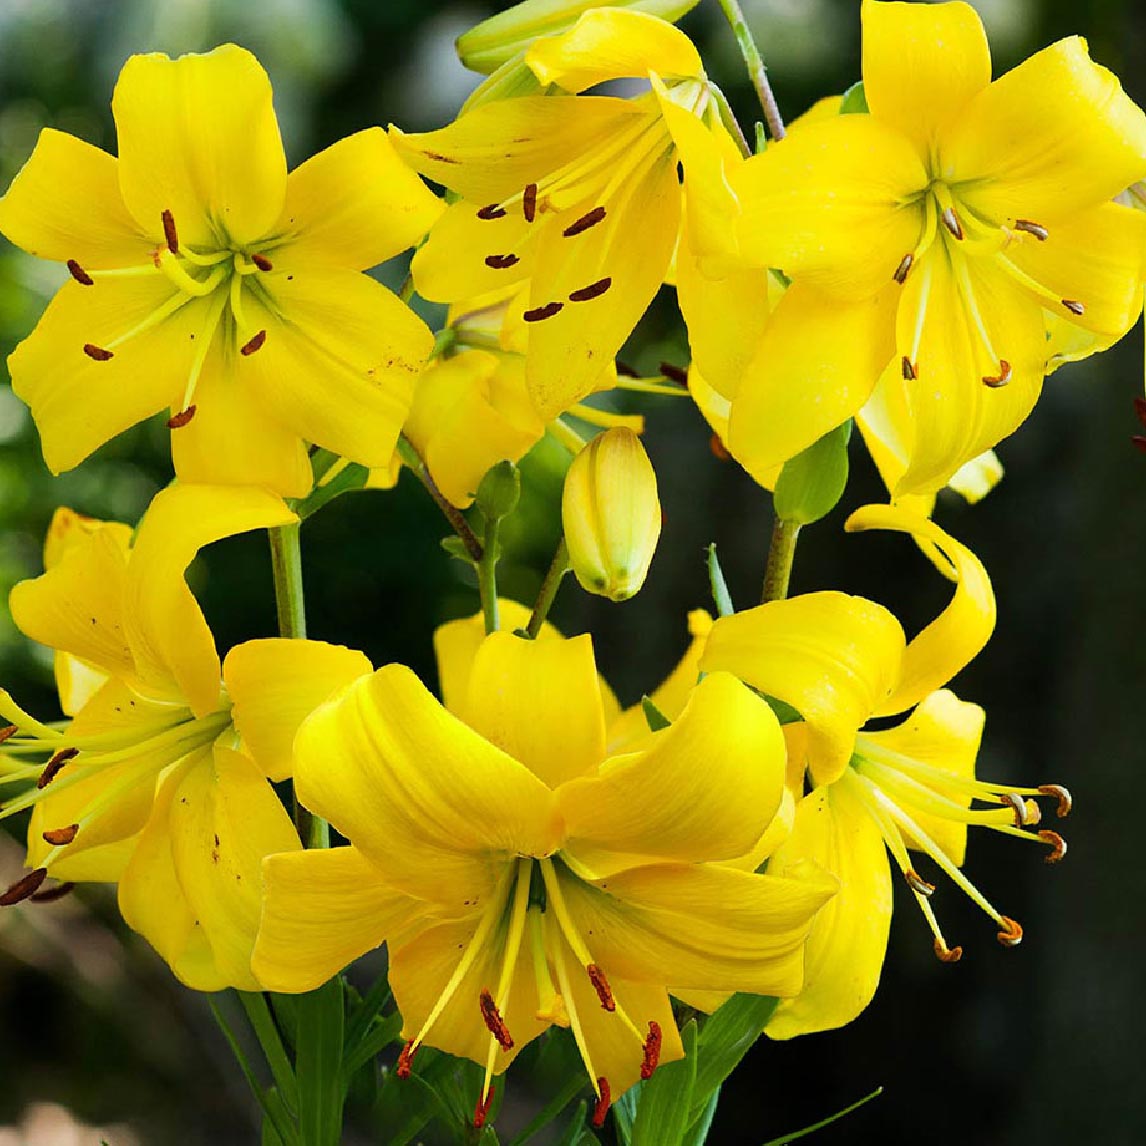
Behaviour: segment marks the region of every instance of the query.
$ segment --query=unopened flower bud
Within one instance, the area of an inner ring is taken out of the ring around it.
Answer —
[[[661,513],[654,470],[637,435],[627,428],[616,428],[599,435],[576,457],[566,476],[562,506],[563,524],[572,567],[583,589],[619,602],[633,596],[643,585],[661,530]]]

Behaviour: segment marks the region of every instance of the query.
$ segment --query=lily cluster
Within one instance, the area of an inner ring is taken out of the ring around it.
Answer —
[[[402,1034],[393,1077],[408,1080],[427,1046],[481,1065],[474,1125],[490,1117],[494,1079],[550,1027],[570,1029],[593,1092],[596,1126],[621,1094],[687,1052],[677,1024],[686,1007],[711,1014],[737,992],[777,999],[765,1030],[776,1040],[848,1024],[873,1000],[885,955],[897,868],[943,962],[959,960],[930,903],[939,871],[981,907],[1008,948],[1024,934],[961,870],[971,824],[1042,845],[1049,863],[1067,850],[1038,807],[1069,813],[1070,793],[1057,783],[997,783],[975,775],[985,713],[949,687],[992,636],[997,608],[986,568],[930,516],[943,486],[978,501],[1002,476],[993,448],[1025,420],[1055,366],[1105,349],[1129,330],[1142,304],[1146,216],[1117,198],[1146,178],[1146,118],[1077,38],[1058,42],[994,81],[983,27],[969,5],[863,1],[862,85],[816,106],[752,153],[692,42],[671,22],[693,5],[527,0],[462,37],[462,60],[489,74],[451,125],[423,134],[368,128],[288,172],[266,75],[251,54],[230,44],[198,57],[133,56],[113,95],[118,157],[49,128],[0,202],[0,231],[29,253],[65,265],[69,277],[9,361],[14,390],[31,408],[51,471],[70,470],[121,430],[161,412],[170,430],[174,478],[134,528],[59,509],[47,532],[43,574],[12,590],[11,615],[25,635],[53,650],[62,719],[42,721],[0,691],[2,816],[31,809],[26,874],[0,897],[4,906],[58,894],[77,881],[115,882],[123,916],[193,989],[310,993],[383,944]],[[474,565],[482,611],[436,629],[440,700],[404,665],[373,666],[361,652],[305,639],[289,560],[275,562],[282,635],[219,652],[184,575],[200,548],[244,531],[270,529],[280,558],[304,519],[345,489],[392,486],[404,464],[426,485],[458,534],[453,552]],[[590,636],[563,637],[545,617],[568,569],[588,592],[623,601],[642,588],[661,532],[656,474],[641,441],[644,416],[605,411],[592,397],[607,390],[692,397],[724,451],[775,495],[776,528],[764,604],[735,612],[712,556],[714,611],[689,615],[690,648],[642,704],[623,709],[598,671]],[[885,606],[833,590],[786,597],[794,536],[839,501],[853,419],[886,482],[889,503],[856,509],[844,528],[905,534],[954,586],[949,605],[911,641]],[[533,609],[497,596],[498,526],[517,504],[520,460],[546,437],[566,453],[562,541]],[[664,284],[675,290],[692,360],[641,379],[616,358]],[[401,298],[365,272],[414,247]],[[407,304],[414,293],[450,308],[436,333]],[[640,80],[638,95],[597,94],[617,79]]]

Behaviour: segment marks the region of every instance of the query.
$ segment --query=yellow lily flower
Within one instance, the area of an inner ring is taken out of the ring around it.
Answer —
[[[1023,937],[1020,925],[1000,912],[962,872],[967,826],[977,824],[1049,847],[1048,863],[1062,858],[1066,844],[1055,831],[1026,831],[1040,822],[1034,795],[1056,798],[1061,816],[1070,810],[1070,795],[1060,786],[1016,787],[975,778],[975,762],[984,719],[983,711],[942,687],[983,647],[994,626],[995,604],[987,574],[975,556],[928,520],[901,507],[870,506],[855,512],[846,525],[849,530],[876,528],[903,531],[941,552],[956,586],[949,606],[909,644],[895,618],[879,605],[837,592],[821,592],[772,603],[715,621],[699,665],[705,671],[731,671],[752,686],[793,706],[804,717],[804,750],[813,790],[798,803],[791,833],[772,854],[767,871],[781,875],[788,863],[816,862],[840,878],[840,892],[817,917],[808,941],[805,988],[799,996],[781,1003],[767,1029],[776,1039],[844,1025],[859,1014],[874,995],[885,953],[892,906],[888,851],[901,871],[933,932],[937,957],[956,962],[963,949],[948,945],[928,900],[936,888],[915,871],[908,849],[922,851],[995,922],[1000,943],[1014,947]],[[865,731],[868,719],[910,712],[899,726]],[[974,800],[994,807],[972,808]]]
[[[791,457],[862,407],[877,383],[896,392],[886,406],[899,414],[905,466],[892,494],[933,493],[960,467],[1018,428],[1037,400],[1051,353],[1047,332],[1063,322],[1113,342],[1133,324],[1139,307],[1146,220],[1111,199],[1146,173],[1146,119],[1109,72],[1090,61],[1084,40],[1070,37],[1047,48],[993,82],[986,38],[976,12],[965,3],[915,4],[863,0],[863,77],[870,114],[849,114],[810,122],[733,173],[732,184],[740,202],[739,249],[752,263],[782,269],[794,281],[770,321],[731,405],[730,449],[755,474]]]
[[[803,943],[811,918],[835,888],[819,871],[790,869],[784,878],[737,871],[721,863],[752,848],[781,804],[785,763],[784,739],[769,707],[727,673],[712,673],[698,686],[678,719],[638,749],[607,756],[605,707],[589,638],[525,640],[502,630],[476,642],[472,618],[441,629],[436,643],[448,709],[438,703],[407,668],[392,664],[353,684],[306,720],[296,740],[295,780],[301,800],[351,840],[348,848],[267,857],[264,913],[252,965],[265,988],[289,992],[309,991],[368,949],[389,943],[390,979],[408,1040],[397,1065],[400,1077],[409,1071],[423,1043],[484,1064],[486,1075],[474,1122],[483,1123],[494,1078],[525,1045],[553,1024],[570,1026],[599,1099],[594,1120],[600,1125],[611,1099],[683,1052],[669,1002],[668,985],[791,996],[801,988]]]
[[[200,547],[232,534],[296,521],[279,498],[258,489],[175,485],[156,496],[132,544],[129,526],[89,520],[61,509],[49,529],[43,576],[15,585],[9,600],[13,618],[26,635],[54,650],[61,705],[70,722],[40,723],[0,690],[0,715],[11,721],[0,747],[0,784],[26,788],[4,804],[4,816],[31,807],[26,876],[0,897],[0,903],[14,903],[35,892],[48,875],[66,881],[117,881],[124,920],[148,939],[184,983],[199,990],[256,989],[248,964],[261,902],[261,857],[300,847],[293,825],[269,782],[289,777],[292,736],[304,716],[337,687],[372,668],[364,655],[315,641],[253,640],[231,650],[222,667],[208,626],[182,575]]]
[[[391,128],[398,149],[416,169],[462,196],[445,212],[411,266],[419,294],[447,303],[519,286],[529,291],[523,318],[528,328],[527,383],[541,418],[548,421],[594,389],[667,275],[677,240],[683,200],[676,165],[694,130],[732,147],[718,120],[712,92],[695,48],[681,31],[654,16],[621,8],[599,8],[584,13],[567,33],[535,40],[524,58],[540,82],[574,94],[611,78],[652,76],[653,90],[634,99],[570,94],[528,96],[485,103],[465,113],[443,130],[407,136]]]
[[[264,485],[286,496],[302,496],[312,485],[305,444],[312,441],[364,465],[385,466],[410,405],[413,380],[431,353],[434,338],[422,322],[379,283],[362,273],[419,240],[443,206],[399,160],[382,129],[368,129],[335,144],[288,174],[267,75],[252,55],[232,44],[171,60],[160,54],[133,56],[123,67],[112,102],[119,140],[118,160],[70,135],[45,128],[30,159],[0,202],[0,231],[31,254],[66,264],[71,274],[32,333],[8,359],[15,392],[30,405],[42,438],[45,460],[54,473],[72,468],[115,434],[169,406],[175,468],[185,481]]]

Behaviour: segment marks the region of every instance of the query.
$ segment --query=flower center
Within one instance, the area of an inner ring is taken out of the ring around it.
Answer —
[[[174,430],[188,424],[195,414],[194,393],[216,334],[221,325],[230,333],[241,355],[248,356],[262,347],[266,338],[266,329],[257,329],[247,319],[244,309],[244,290],[266,302],[266,292],[254,276],[273,270],[272,261],[263,253],[227,248],[197,251],[179,241],[176,221],[169,209],[162,212],[165,245],[156,248],[147,264],[92,271],[85,270],[74,258],[67,261],[67,268],[75,281],[86,287],[96,286],[99,279],[164,276],[175,290],[133,327],[104,344],[84,343],[82,352],[95,362],[109,362],[121,347],[155,327],[197,299],[208,300],[199,328],[193,335],[197,348],[190,364],[180,406],[167,425]]]

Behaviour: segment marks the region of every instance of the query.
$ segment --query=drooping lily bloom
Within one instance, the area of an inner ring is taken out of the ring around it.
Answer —
[[[349,687],[310,717],[296,739],[295,779],[299,798],[351,840],[350,847],[269,857],[265,864],[267,896],[252,967],[265,988],[292,993],[311,989],[384,940],[389,945],[391,982],[408,1041],[397,1066],[400,1076],[411,1070],[423,1042],[485,1065],[486,1079],[475,1120],[483,1121],[492,1078],[551,1023],[571,1027],[598,1098],[598,1124],[610,1101],[657,1066],[682,1054],[666,987],[675,986],[791,996],[801,988],[803,940],[815,911],[831,896],[835,883],[817,870],[790,869],[783,878],[735,870],[720,863],[748,852],[768,827],[782,799],[785,759],[784,736],[767,705],[726,672],[705,677],[674,724],[620,755],[607,756],[605,707],[589,637],[525,640],[503,630],[479,641],[472,620],[441,629],[436,641],[447,708],[438,703],[407,668],[391,664]]]
[[[1097,335],[1092,348],[1125,334],[1139,312],[1145,220],[1112,199],[1146,172],[1146,119],[1109,72],[1090,61],[1084,41],[1072,37],[1048,47],[992,83],[987,42],[977,14],[965,3],[915,4],[865,0],[863,7],[863,77],[870,114],[837,115],[809,123],[733,173],[732,185],[740,201],[739,250],[756,265],[777,267],[794,281],[772,317],[732,401],[729,447],[752,473],[768,471],[862,408],[882,374],[901,471],[894,493],[928,493],[942,486],[956,470],[1013,431],[1032,411],[1054,346],[1047,331],[1067,323]]]
[[[71,719],[59,724],[39,722],[0,691],[0,714],[11,721],[0,747],[0,784],[25,788],[4,803],[5,816],[31,806],[27,862],[31,872],[0,897],[0,903],[14,903],[34,893],[48,875],[67,881],[118,881],[120,907],[127,922],[149,940],[185,984],[200,990],[255,989],[248,962],[260,910],[262,856],[300,847],[293,825],[269,781],[289,777],[292,735],[304,715],[344,682],[371,670],[362,654],[312,641],[254,640],[232,649],[222,669],[209,628],[182,575],[199,548],[225,536],[297,520],[278,498],[257,489],[176,485],[156,496],[132,544],[129,526],[86,519],[60,509],[48,534],[44,575],[16,585],[9,599],[14,620],[27,635],[54,650],[61,707]]]
[[[787,863],[815,861],[840,878],[840,893],[818,914],[808,941],[806,986],[798,997],[780,1004],[767,1030],[778,1038],[841,1026],[860,1013],[875,993],[885,953],[892,906],[889,852],[932,928],[937,957],[951,963],[963,949],[948,945],[928,900],[936,888],[916,871],[909,849],[923,853],[996,922],[999,942],[1012,947],[1022,939],[1021,925],[1001,913],[962,872],[968,825],[979,825],[1048,847],[1048,863],[1062,858],[1066,844],[1056,832],[1036,829],[1040,811],[1031,797],[1042,795],[1056,799],[1060,816],[1069,811],[1070,797],[1059,785],[1011,786],[975,778],[975,763],[984,719],[983,710],[942,688],[984,645],[994,626],[995,604],[987,574],[975,556],[928,520],[901,508],[869,505],[849,518],[849,530],[876,528],[905,531],[940,554],[957,584],[946,610],[908,644],[899,623],[887,610],[866,600],[836,592],[820,592],[775,602],[715,621],[699,665],[705,671],[729,670],[756,688],[793,706],[803,718],[804,751],[812,790],[798,804],[791,833],[770,858],[768,872],[782,873]],[[868,720],[907,712],[907,718],[895,727],[865,731]]]
[[[268,77],[252,55],[230,44],[200,56],[135,55],[124,65],[113,99],[119,158],[49,128],[0,203],[0,231],[30,253],[66,264],[71,274],[36,328],[8,360],[15,392],[29,404],[41,435],[45,459],[54,473],[70,469],[118,432],[169,407],[175,467],[185,481],[264,485],[288,497],[305,494],[312,484],[304,443],[315,442],[364,465],[385,466],[410,405],[413,382],[432,350],[433,336],[421,321],[378,282],[361,273],[418,241],[443,206],[398,159],[382,129],[365,130],[332,146],[288,174]]]
[[[524,58],[540,82],[574,93],[620,77],[653,78],[653,90],[633,99],[569,94],[526,96],[482,103],[442,130],[408,136],[391,129],[398,149],[417,170],[457,192],[463,198],[449,208],[416,256],[412,270],[420,294],[447,303],[483,295],[518,283],[528,288],[521,315],[528,327],[527,382],[540,416],[547,421],[593,390],[666,277],[677,241],[682,205],[678,140],[696,131],[735,153],[695,48],[681,31],[654,16],[617,7],[588,10],[568,32],[534,41]]]

